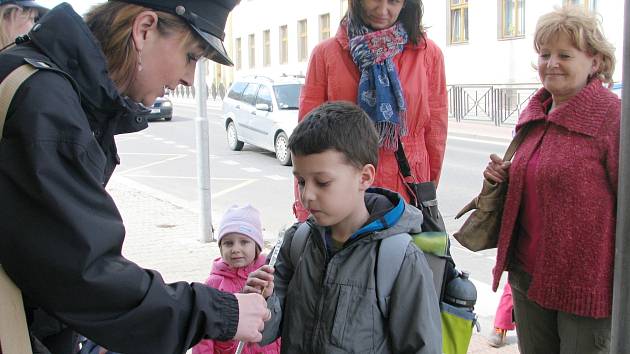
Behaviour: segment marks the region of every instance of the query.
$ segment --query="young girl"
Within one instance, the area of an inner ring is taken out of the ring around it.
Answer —
[[[218,236],[218,240],[221,256],[214,261],[211,273],[205,284],[219,290],[238,294],[244,286],[249,273],[265,264],[265,255],[261,253],[263,246],[262,228],[259,211],[250,205],[239,207],[235,205],[227,210],[221,221]],[[220,354],[234,353],[238,344],[236,340],[228,341],[204,340],[193,348],[193,354]],[[256,344],[247,344],[242,354],[276,354],[280,352],[280,338],[269,345],[262,347]]]

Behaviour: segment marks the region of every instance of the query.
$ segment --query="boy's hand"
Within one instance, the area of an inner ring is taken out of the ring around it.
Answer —
[[[269,320],[271,317],[271,312],[268,310],[266,302],[260,295],[252,294],[234,294],[237,298],[239,310],[239,317],[237,329],[234,339],[249,342],[258,342],[262,340],[262,332],[264,328],[264,322]]]
[[[268,265],[264,265],[257,270],[249,274],[245,287],[243,289],[243,293],[252,293],[261,294],[265,299],[272,295],[274,286],[274,278],[273,274],[274,272],[274,268]]]

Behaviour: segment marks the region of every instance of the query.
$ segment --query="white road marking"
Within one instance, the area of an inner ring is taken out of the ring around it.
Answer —
[[[247,172],[254,173],[260,172],[263,171],[257,168],[249,167],[246,168],[241,168],[241,170],[243,170]]]
[[[171,161],[183,158],[188,156],[189,155],[181,154],[171,154],[172,157],[161,160],[143,165],[128,169],[128,170],[121,171],[118,173],[125,174],[134,171],[140,170],[143,169],[153,166],[165,163]],[[167,154],[163,154],[161,155],[165,155]]]
[[[175,141],[167,140],[162,142],[165,144],[173,145],[177,143]]]
[[[235,165],[239,165],[240,163],[236,161],[230,160],[222,160],[224,161],[219,161],[224,164],[233,166]]]
[[[288,178],[283,176],[275,175],[269,175],[267,176],[263,176],[265,177],[272,180],[278,181],[287,180]]]
[[[176,145],[177,148],[188,149],[189,149],[189,146],[185,145]]]

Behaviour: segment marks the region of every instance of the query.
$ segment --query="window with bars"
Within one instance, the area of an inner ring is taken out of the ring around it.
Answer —
[[[330,16],[327,12],[327,14],[323,14],[319,16],[319,40],[322,41],[326,39],[330,38]]]
[[[236,37],[234,46],[235,52],[235,62],[234,60],[235,65],[235,69],[238,70],[242,68],[242,61],[241,42],[241,38],[237,38]]]
[[[248,52],[249,68],[255,68],[256,63],[255,58],[255,35],[251,33],[248,37]]]
[[[500,15],[499,28],[499,39],[505,39],[516,38],[524,36],[525,31],[524,20],[524,0],[500,0],[499,17]]]
[[[298,61],[302,62],[307,60],[308,53],[307,44],[307,20],[306,19],[298,21]]]
[[[279,27],[279,63],[282,64],[287,64],[288,62],[288,29],[287,25],[284,25]]]
[[[467,43],[469,39],[468,34],[468,0],[449,0],[450,12],[449,24],[450,28],[450,35],[449,42],[452,44]]]
[[[592,11],[596,11],[597,5],[597,0],[564,0],[564,5],[572,5],[581,6],[588,10]]]
[[[263,66],[267,67],[271,65],[270,43],[270,30],[266,30],[264,31],[263,32]]]

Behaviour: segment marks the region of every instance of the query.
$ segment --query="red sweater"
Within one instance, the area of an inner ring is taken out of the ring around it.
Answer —
[[[540,89],[532,98],[520,117],[516,129],[531,124],[532,128],[516,154],[509,172],[509,182],[499,239],[493,286],[496,291],[503,271],[513,265],[518,230],[517,219],[521,205],[526,167],[536,146],[540,143],[540,159],[536,168],[537,194],[541,231],[528,298],[546,308],[588,317],[601,318],[611,316],[618,172],[621,101],[597,80],[593,80],[570,100],[547,116],[542,104],[551,95],[544,89]]]

